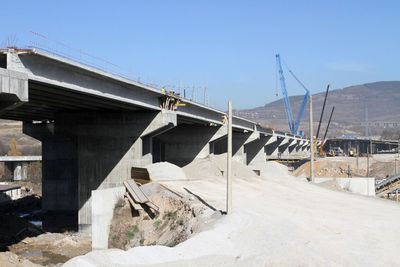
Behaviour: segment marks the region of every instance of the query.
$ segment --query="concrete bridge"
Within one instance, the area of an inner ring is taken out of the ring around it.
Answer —
[[[166,94],[159,90],[103,71],[74,61],[39,50],[24,50],[15,48],[0,51],[0,118],[23,121],[23,133],[42,141],[43,209],[49,211],[69,211],[76,215],[76,223],[83,229],[91,225],[91,190],[120,186],[130,175],[131,166],[140,167],[156,162],[167,161],[183,167],[196,158],[203,158],[210,154],[226,153],[227,131],[223,118],[226,113],[185,99],[180,100],[186,106],[179,106],[177,110],[162,109]],[[267,157],[282,155],[306,155],[310,148],[309,140],[302,137],[261,127],[258,123],[239,117],[233,117],[233,158],[249,165],[266,162]]]

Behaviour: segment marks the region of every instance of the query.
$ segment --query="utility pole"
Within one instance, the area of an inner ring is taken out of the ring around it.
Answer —
[[[195,102],[196,102],[196,88],[197,87],[193,86],[192,97],[192,101]]]
[[[312,94],[310,94],[309,99],[309,122],[310,140],[310,179],[313,183],[314,181],[314,148],[313,143],[314,145],[313,127],[312,108]]]
[[[369,162],[370,155],[371,154],[367,153],[367,177],[370,177]]]
[[[204,105],[208,106],[209,105],[208,92],[208,88],[207,83],[204,87]]]
[[[365,134],[366,138],[369,137],[369,125],[368,112],[368,108],[366,102],[365,104]]]
[[[398,175],[397,174],[397,159],[395,159],[394,166],[394,176]]]
[[[359,156],[357,153],[356,158],[356,169],[357,167],[356,173],[357,171],[357,176],[359,176]]]
[[[230,100],[228,103],[228,129],[227,156],[227,200],[226,207],[227,215],[230,215],[232,212],[232,103]]]
[[[372,155],[373,154],[373,150],[372,141],[370,138],[369,142],[370,140],[370,154]]]

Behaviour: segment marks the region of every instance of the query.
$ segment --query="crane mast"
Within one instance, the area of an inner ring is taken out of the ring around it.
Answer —
[[[285,106],[285,109],[288,121],[290,131],[294,134],[299,134],[298,132],[298,128],[300,124],[303,113],[309,97],[310,92],[309,91],[294,74],[293,72],[289,70],[290,73],[303,88],[305,89],[306,93],[304,97],[298,113],[296,121],[293,120],[293,116],[292,113],[289,99],[286,87],[286,84],[281,63],[280,55],[276,53],[276,61],[277,63],[280,80],[281,87]]]

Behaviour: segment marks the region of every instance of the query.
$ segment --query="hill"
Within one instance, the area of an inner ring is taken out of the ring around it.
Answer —
[[[398,129],[400,125],[400,85],[400,81],[385,81],[352,86],[341,89],[330,90],[326,106],[321,130],[323,135],[333,105],[335,105],[335,110],[328,135],[330,137],[348,135],[365,136],[365,127],[366,109],[368,114],[370,135],[376,136],[380,136],[384,129]],[[269,103],[264,106],[245,110],[235,110],[234,114],[240,116],[256,121],[267,124],[281,130],[289,131],[283,100],[282,99]],[[313,112],[314,130],[317,127],[323,103],[325,92],[313,94]],[[294,118],[295,118],[300,107],[303,96],[291,96],[290,100]],[[304,129],[308,134],[309,111],[307,104],[299,129]]]

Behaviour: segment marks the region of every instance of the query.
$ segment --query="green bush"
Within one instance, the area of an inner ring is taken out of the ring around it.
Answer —
[[[175,219],[177,216],[177,211],[171,212],[170,210],[167,214],[168,219],[170,220],[171,219]]]
[[[134,237],[137,232],[138,234],[139,229],[138,229],[137,225],[133,225],[135,226],[131,226],[130,231],[126,233],[126,239],[128,240],[132,240]]]
[[[155,228],[158,228],[162,223],[162,221],[160,220],[156,220],[158,221],[155,221],[153,225],[154,225]]]

